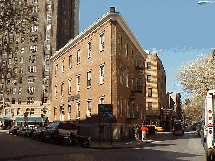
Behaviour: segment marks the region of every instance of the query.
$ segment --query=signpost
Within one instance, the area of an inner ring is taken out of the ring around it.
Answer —
[[[100,144],[100,118],[105,118],[103,117],[108,118],[110,118],[110,142],[112,146],[112,138],[111,123],[111,118],[113,115],[113,109],[112,104],[98,104],[98,109],[99,125],[99,146]]]

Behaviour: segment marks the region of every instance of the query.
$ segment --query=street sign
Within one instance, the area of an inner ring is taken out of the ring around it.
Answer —
[[[112,117],[113,115],[113,111],[112,104],[98,104],[98,116],[101,117]]]

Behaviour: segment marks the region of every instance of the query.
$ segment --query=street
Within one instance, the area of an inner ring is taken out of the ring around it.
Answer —
[[[1,148],[0,155],[0,161],[16,160],[20,160],[24,161],[29,160],[33,161],[50,160],[56,161],[69,160],[79,161],[87,160],[85,161],[118,160],[125,160],[158,161],[167,161],[165,160],[178,161],[186,160],[193,161],[204,161],[205,157],[204,150],[201,144],[201,141],[196,132],[192,131],[190,132],[185,132],[184,136],[174,136],[169,132],[160,132],[153,136],[147,137],[150,139],[154,139],[155,141],[151,143],[144,143],[135,141],[126,143],[124,144],[134,144],[134,147],[125,147],[103,149],[93,148],[94,142],[92,142],[92,148],[84,148],[76,146],[72,146],[66,147],[62,145],[58,145],[47,143],[37,141],[32,139],[8,134],[4,133],[0,133],[0,144]],[[123,144],[123,142],[112,143],[115,144]]]

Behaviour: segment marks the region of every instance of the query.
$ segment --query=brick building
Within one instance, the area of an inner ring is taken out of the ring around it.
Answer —
[[[159,58],[155,52],[155,54],[151,54],[147,51],[148,52],[148,56],[146,60],[145,76],[146,78],[146,111],[147,123],[149,124],[153,124],[157,126],[162,126],[161,119],[161,110],[163,109],[167,109],[168,107],[168,97],[166,94],[166,75],[162,62]]]
[[[41,114],[45,115],[45,117],[49,117],[50,97],[50,73],[49,71],[50,63],[49,59],[52,55],[57,50],[66,44],[66,42],[78,34],[79,8],[79,0],[66,0],[62,1],[58,0],[1,0],[0,3],[1,8],[0,15],[0,75],[1,73],[0,80],[1,85],[0,88],[0,101],[1,105],[0,114],[0,118],[10,119],[19,124],[24,124],[24,113],[28,113],[28,120],[29,124],[37,123],[42,121]]]
[[[120,13],[116,12],[114,7],[111,7],[111,10],[105,14],[90,26],[68,43],[51,57],[52,65],[52,105],[50,121],[59,120],[67,120],[76,121],[76,123],[81,125],[82,132],[86,132],[94,138],[98,138],[98,124],[99,120],[98,115],[98,104],[113,104],[113,116],[111,120],[112,124],[113,138],[118,139],[131,136],[133,132],[132,129],[135,124],[141,124],[145,119],[145,81],[144,68],[147,55],[139,43]],[[100,118],[101,125],[100,130],[101,138],[110,138],[110,119]]]

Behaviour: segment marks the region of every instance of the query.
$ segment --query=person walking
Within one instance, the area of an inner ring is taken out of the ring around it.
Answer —
[[[147,128],[143,123],[140,129],[142,132],[142,141],[147,140],[146,136]]]

